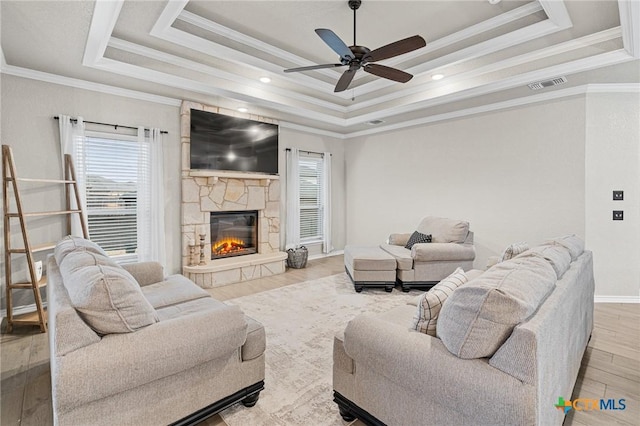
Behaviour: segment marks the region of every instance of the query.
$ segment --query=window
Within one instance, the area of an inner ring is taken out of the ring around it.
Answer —
[[[305,243],[314,242],[323,240],[323,211],[325,203],[323,198],[325,193],[323,186],[324,184],[323,172],[324,168],[322,155],[301,152],[299,159],[299,185],[300,207],[300,242]]]
[[[84,142],[77,144],[76,158],[81,159],[78,176],[85,188],[87,222],[90,238],[104,249],[112,258],[121,263],[134,262],[138,260],[139,242],[150,234],[150,224],[148,219],[150,215],[150,143],[140,143],[136,137],[116,134],[92,132],[86,131]]]

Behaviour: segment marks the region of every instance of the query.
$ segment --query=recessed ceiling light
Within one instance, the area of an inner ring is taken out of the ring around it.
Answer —
[[[248,112],[248,109],[245,107],[240,107],[236,109],[238,110],[236,111],[240,111],[238,112],[244,113]]]
[[[267,84],[265,83],[270,83],[271,81],[272,80],[268,77],[264,76],[262,78],[261,76],[259,80],[262,81],[260,82]]]
[[[444,76],[443,74],[434,74],[433,76],[432,74],[432,79],[435,80],[439,80],[445,77]]]

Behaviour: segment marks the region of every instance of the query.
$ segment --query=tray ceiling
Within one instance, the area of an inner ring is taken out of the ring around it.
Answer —
[[[317,28],[330,28],[348,44],[353,43],[353,13],[344,1],[80,1],[33,2],[1,1],[3,72],[20,75],[19,70],[28,70],[171,98],[193,100],[232,109],[247,107],[250,114],[271,117],[294,126],[305,126],[331,134],[351,136],[382,131],[445,118],[499,104],[511,105],[589,84],[640,83],[638,2],[606,0],[600,1],[501,1],[493,5],[487,0],[456,1],[364,1],[357,13],[357,43],[373,49],[408,36],[420,35],[427,40],[427,47],[380,63],[413,73],[414,79],[403,85],[359,71],[348,91],[335,94],[333,89],[344,68],[284,74],[284,68],[336,62],[338,57],[313,31]],[[533,92],[526,84],[565,76],[567,83]],[[434,74],[444,74],[444,79],[432,80]],[[270,83],[261,83],[260,77],[270,77]]]

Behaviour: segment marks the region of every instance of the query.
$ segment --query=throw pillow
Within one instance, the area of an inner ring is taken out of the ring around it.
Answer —
[[[405,248],[410,250],[413,246],[414,244],[419,243],[431,243],[432,239],[432,236],[415,231],[410,237],[406,245],[405,244]]]
[[[437,335],[448,350],[459,358],[470,359],[491,357],[511,334],[515,326],[530,318],[556,286],[556,273],[550,264],[540,256],[519,256],[512,261],[499,263],[472,281],[456,290],[448,299],[441,310],[437,327]]]
[[[466,274],[461,268],[457,268],[454,272],[421,296],[417,304],[417,309],[410,328],[435,337],[436,335],[436,327],[438,316],[443,305],[449,296],[460,286],[468,281]]]
[[[134,278],[129,273],[106,257],[93,253],[88,253],[82,248],[77,253],[70,253],[66,256],[60,269],[71,303],[84,321],[97,333],[101,335],[116,333],[128,333],[152,324],[159,321],[155,310],[144,296],[140,287]]]
[[[510,245],[505,249],[501,257],[500,262],[508,260],[513,258],[529,249],[529,245],[525,242],[518,242]]]

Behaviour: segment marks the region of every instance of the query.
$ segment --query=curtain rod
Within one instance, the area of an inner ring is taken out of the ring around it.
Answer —
[[[98,122],[83,120],[84,123],[88,123],[93,124],[114,127],[117,131],[118,127],[137,130],[138,129],[137,127],[122,125],[106,123]],[[161,130],[160,133],[163,134],[168,134],[168,132],[166,131]],[[73,122],[77,122],[77,118],[71,118],[72,123]],[[52,117],[56,120],[59,120],[59,116]],[[145,128],[145,131],[150,130],[147,128]]]
[[[310,154],[323,155],[325,154],[321,152],[316,152],[304,150],[299,150],[297,151]],[[285,148],[285,151],[291,151],[291,148]],[[329,153],[330,156],[332,156],[332,153]]]

